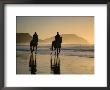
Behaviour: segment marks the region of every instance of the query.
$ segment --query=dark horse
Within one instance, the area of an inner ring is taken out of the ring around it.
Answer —
[[[54,41],[56,40],[52,41],[52,48],[51,46],[53,52],[54,49],[55,51],[55,56],[57,54],[58,56],[59,52],[60,54],[61,48],[62,37],[60,37],[61,39],[61,41]]]
[[[35,47],[36,49],[35,51],[37,52],[37,48],[38,42],[34,40],[31,40],[30,45],[31,54],[34,50]]]

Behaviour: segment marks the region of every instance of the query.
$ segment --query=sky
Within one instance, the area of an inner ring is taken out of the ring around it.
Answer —
[[[28,34],[33,35],[36,31],[37,33],[38,34],[40,39],[43,39],[51,37],[56,35],[57,31],[58,32],[61,34],[75,34],[79,36],[84,38],[85,39],[90,43],[88,44],[94,44],[94,17],[92,16],[17,16],[16,19],[16,30],[17,28],[16,32],[19,33],[30,33]]]

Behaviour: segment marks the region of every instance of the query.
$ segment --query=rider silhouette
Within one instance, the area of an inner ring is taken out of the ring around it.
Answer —
[[[60,41],[60,36],[58,31],[57,34],[55,37],[56,44],[57,43],[61,42]]]
[[[33,36],[33,42],[38,42],[38,36],[36,32],[35,32]]]
[[[61,49],[62,38],[59,34],[59,33],[58,31],[56,37],[55,35],[56,47],[60,47]]]

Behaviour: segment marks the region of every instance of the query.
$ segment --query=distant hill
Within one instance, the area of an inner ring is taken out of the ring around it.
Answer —
[[[62,39],[62,43],[71,44],[88,44],[87,40],[83,39],[85,38],[80,37],[75,34],[63,34],[61,35]],[[28,46],[31,40],[32,40],[32,36],[28,33],[16,33],[16,40],[17,44],[28,44]],[[54,40],[54,36],[43,40],[39,39],[39,43],[44,43],[48,44],[52,42]]]
[[[24,44],[22,45],[26,44],[29,45],[30,41],[32,40],[32,36],[28,33],[16,33],[16,43],[19,44]],[[39,41],[43,41],[41,40],[39,39]]]
[[[16,33],[16,43],[19,44],[25,44],[30,42],[32,38],[32,36],[27,33]]]
[[[61,35],[62,39],[62,43],[75,44],[88,44],[87,40],[83,39],[85,38],[80,37],[75,34],[63,34]],[[52,41],[53,39],[54,41],[54,37],[49,37],[51,38],[48,38],[42,41],[44,43],[51,43]]]

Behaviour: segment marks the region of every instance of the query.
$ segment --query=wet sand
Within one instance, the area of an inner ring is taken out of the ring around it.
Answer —
[[[67,56],[59,55],[58,59],[60,62],[60,74],[94,74],[94,58],[85,57],[73,56]],[[54,63],[55,57],[56,59],[55,55],[41,55],[37,54],[36,57],[36,67],[37,71],[36,74],[53,74],[53,72],[51,70],[51,59]],[[16,63],[16,73],[19,74],[31,74],[30,70],[29,72],[30,68],[29,67],[30,55],[29,53],[25,53],[23,54],[17,53],[16,58],[17,58]],[[35,54],[33,55],[34,57],[35,60]]]

